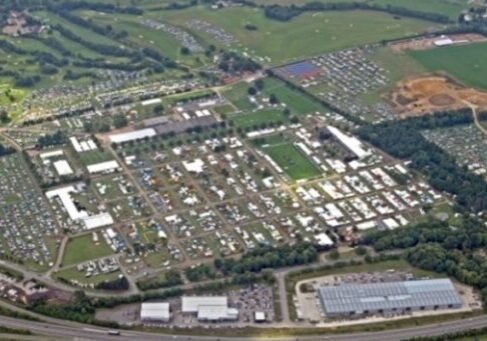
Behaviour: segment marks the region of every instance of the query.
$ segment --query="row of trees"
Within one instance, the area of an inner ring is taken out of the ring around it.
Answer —
[[[462,124],[472,123],[473,119],[469,110],[454,112],[446,112],[420,117],[411,118],[400,121],[388,122],[376,125],[367,125],[358,129],[358,135],[378,148],[383,150],[397,158],[411,160],[411,166],[427,176],[429,183],[437,190],[447,192],[455,196],[456,202],[464,209],[479,212],[487,209],[487,183],[482,177],[472,173],[465,167],[461,167],[457,164],[455,159],[442,149],[428,140],[421,134],[421,130],[450,127]]]
[[[137,285],[140,290],[144,291],[156,289],[165,288],[176,286],[183,284],[182,278],[180,272],[174,269],[171,269],[164,273],[163,279],[155,279],[140,281],[137,282]]]
[[[58,1],[52,1],[47,3],[47,9],[54,12],[68,11],[83,10],[90,10],[99,12],[112,13],[117,13],[135,15],[141,15],[144,13],[142,9],[134,6],[130,6],[124,7],[113,4],[100,1],[101,2],[83,1],[64,1],[59,3]]]
[[[300,6],[296,5],[287,6],[279,5],[274,5],[264,6],[264,13],[267,18],[283,21],[287,21],[307,11],[356,10],[370,10],[386,12],[395,15],[411,17],[442,23],[452,23],[448,16],[436,13],[420,11],[399,6],[383,5],[366,2],[311,2]]]

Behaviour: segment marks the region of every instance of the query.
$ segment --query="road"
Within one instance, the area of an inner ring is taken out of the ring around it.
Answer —
[[[487,129],[481,124],[480,119],[478,113],[478,106],[475,105],[469,102],[464,100],[463,102],[471,109],[476,127],[486,136],[487,136]]]
[[[0,325],[6,327],[29,330],[35,334],[59,338],[94,340],[140,340],[149,341],[153,340],[164,341],[238,341],[265,340],[271,338],[259,337],[228,337],[206,336],[170,335],[131,331],[121,331],[121,335],[117,337],[108,335],[108,329],[79,324],[67,325],[59,325],[51,323],[37,322],[28,321],[7,317],[2,317],[0,321]],[[309,341],[335,340],[338,341],[389,341],[410,339],[415,337],[426,336],[436,336],[468,330],[482,328],[487,326],[487,315],[477,317],[463,320],[451,321],[443,323],[399,329],[395,329],[377,332],[336,334],[323,334],[314,336],[286,337],[280,337],[272,338],[273,341],[294,341],[298,340]]]

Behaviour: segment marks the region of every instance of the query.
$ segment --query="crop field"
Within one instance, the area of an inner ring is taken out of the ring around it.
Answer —
[[[102,238],[97,246],[94,244],[92,234],[92,233],[70,239],[67,245],[63,260],[63,266],[67,266],[102,257],[112,254],[112,251]]]
[[[292,180],[299,180],[317,176],[321,174],[320,170],[301,152],[291,143],[281,143],[283,144],[270,145],[262,147],[265,153],[267,153],[289,176]]]
[[[166,20],[174,25],[179,25],[184,27],[187,22],[195,18],[206,21],[224,30],[235,37],[238,42],[233,44],[238,49],[263,59],[268,64],[274,65],[335,50],[383,40],[403,37],[420,33],[436,25],[429,22],[406,18],[399,20],[390,15],[376,12],[350,11],[339,12],[335,11],[303,14],[287,22],[280,22],[266,18],[261,10],[246,8],[230,8],[217,11],[213,11],[200,7],[194,7],[186,10],[176,11],[155,11],[148,14],[155,19]],[[193,34],[204,40],[219,44],[205,33],[194,31]],[[243,27],[248,23],[256,26],[258,30],[248,31]]]
[[[409,55],[425,67],[428,71],[435,72],[442,71],[447,73],[457,80],[468,86],[487,89],[487,59],[484,57],[487,56],[487,43],[479,43],[466,46],[459,46],[423,51],[415,51],[409,52]]]

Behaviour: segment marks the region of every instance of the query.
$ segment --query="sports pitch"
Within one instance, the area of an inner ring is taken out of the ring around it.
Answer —
[[[296,180],[311,178],[321,174],[320,170],[292,143],[282,143],[282,144],[263,146],[263,151],[271,157],[283,170],[291,179]]]

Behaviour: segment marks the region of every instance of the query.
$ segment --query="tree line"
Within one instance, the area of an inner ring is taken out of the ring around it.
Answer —
[[[264,6],[264,13],[267,18],[282,21],[287,21],[306,12],[327,11],[363,10],[368,10],[384,12],[398,16],[403,16],[421,19],[445,24],[452,23],[452,21],[448,16],[436,13],[420,11],[399,6],[387,5],[382,5],[365,2],[311,2],[300,6],[296,5],[285,6],[276,4]]]

